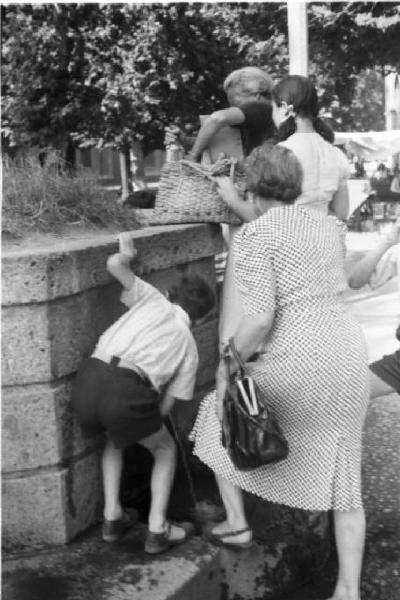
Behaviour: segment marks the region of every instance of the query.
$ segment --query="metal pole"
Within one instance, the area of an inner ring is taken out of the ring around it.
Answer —
[[[288,0],[287,4],[288,26],[289,56],[289,73],[299,75],[308,76],[308,37],[307,14],[307,3],[294,0]]]

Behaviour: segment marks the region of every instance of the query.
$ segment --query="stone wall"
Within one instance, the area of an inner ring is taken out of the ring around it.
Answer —
[[[101,493],[98,456],[102,438],[83,439],[69,403],[71,383],[81,358],[89,355],[98,337],[125,309],[119,301],[120,287],[105,270],[106,256],[118,250],[114,235],[89,240],[53,241],[51,249],[45,247],[3,250],[2,338],[3,432],[3,541],[6,547],[15,549],[40,545],[64,543],[97,521],[101,510]],[[160,289],[166,289],[174,271],[190,270],[202,274],[215,287],[214,255],[223,249],[219,226],[209,225],[183,225],[149,228],[133,232],[139,255],[135,266],[137,273]],[[197,392],[212,384],[217,358],[217,325],[215,312],[194,330],[200,353]]]

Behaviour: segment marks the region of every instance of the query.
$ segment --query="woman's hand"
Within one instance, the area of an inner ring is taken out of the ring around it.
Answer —
[[[241,201],[238,190],[231,179],[225,175],[220,177],[214,177],[217,184],[217,190],[220,196],[227,205],[230,206],[236,201]]]
[[[223,361],[221,361],[218,367],[216,374],[216,410],[219,421],[222,421],[223,407],[223,401],[227,390],[228,384],[227,377],[226,368]]]

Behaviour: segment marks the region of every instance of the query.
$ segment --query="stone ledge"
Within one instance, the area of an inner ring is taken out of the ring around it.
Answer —
[[[116,544],[105,544],[100,541],[98,533],[90,539],[31,557],[3,560],[3,591],[8,600],[29,600],[33,589],[35,592],[35,600],[53,600],[61,598],[65,600],[99,600],[103,597],[112,600],[220,600],[220,584],[219,551],[200,539],[195,537],[182,546],[156,557],[148,556],[142,551],[145,529],[142,524],[133,532]]]
[[[45,301],[78,293],[91,288],[106,285],[113,281],[105,268],[107,256],[117,251],[116,233],[90,239],[90,233],[87,238],[80,240],[54,239],[50,251],[44,247],[16,249],[3,249],[2,260],[3,293],[2,302],[4,306]],[[138,250],[136,262],[138,275],[148,273],[212,256],[222,251],[223,244],[220,227],[215,225],[203,224],[199,225],[180,225],[156,227],[149,227],[131,232]]]

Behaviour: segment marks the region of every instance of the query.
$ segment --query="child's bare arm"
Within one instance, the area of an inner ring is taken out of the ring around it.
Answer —
[[[137,254],[137,250],[134,246],[133,241],[129,233],[122,233],[118,236],[119,242],[119,252],[110,256],[107,261],[107,269],[111,275],[117,279],[122,284],[125,289],[131,289],[135,280],[135,275],[131,269],[130,264]]]
[[[175,403],[176,398],[167,392],[166,392],[160,403],[160,411],[162,416],[165,416],[169,414],[173,407]]]

